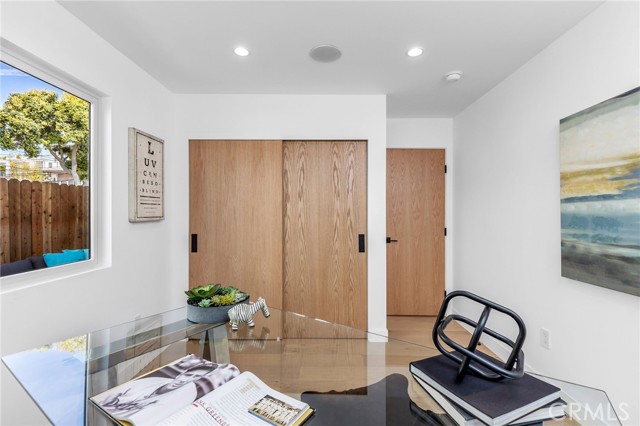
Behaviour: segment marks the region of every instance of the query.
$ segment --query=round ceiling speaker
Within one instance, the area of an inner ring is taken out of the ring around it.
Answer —
[[[333,62],[337,60],[341,57],[342,53],[337,47],[330,45],[321,45],[313,48],[309,53],[311,58],[316,61],[324,63]]]

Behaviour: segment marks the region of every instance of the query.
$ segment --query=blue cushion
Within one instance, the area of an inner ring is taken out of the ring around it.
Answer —
[[[86,260],[89,259],[89,250],[87,249],[76,249],[72,250],[68,249],[63,249],[62,252],[65,253],[71,253],[69,252],[78,253],[82,253],[84,257],[82,260]]]
[[[84,260],[86,260],[83,250],[72,250],[68,252],[58,253],[45,253],[43,256],[45,262],[48,267],[52,267]]]

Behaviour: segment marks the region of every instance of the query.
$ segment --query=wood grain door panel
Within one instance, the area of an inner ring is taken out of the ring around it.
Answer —
[[[358,234],[366,234],[366,141],[286,141],[283,146],[284,242],[284,309],[365,330],[367,326],[367,298],[366,253],[358,253]]]
[[[445,152],[441,149],[387,149],[387,236],[399,241],[387,244],[387,315],[437,315],[444,293],[444,243],[445,209],[444,176]]]
[[[235,286],[249,293],[253,301],[261,296],[265,298],[269,306],[281,309],[282,305],[282,140],[254,141],[190,140],[190,233],[198,235],[198,253],[190,253],[189,272],[189,287],[212,283],[221,283]]]

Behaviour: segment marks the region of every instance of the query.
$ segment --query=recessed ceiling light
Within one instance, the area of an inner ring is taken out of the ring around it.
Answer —
[[[423,54],[423,49],[419,47],[414,47],[407,51],[407,55],[411,57],[415,57],[419,56]]]
[[[340,58],[342,54],[340,50],[336,47],[331,45],[320,45],[313,48],[309,53],[310,57],[316,61],[325,63],[337,61]]]
[[[248,56],[250,54],[249,50],[244,47],[240,46],[235,48],[234,51],[235,54],[242,57]]]
[[[455,71],[451,71],[446,74],[445,75],[445,79],[448,81],[454,82],[460,80],[462,76],[462,71],[457,70]]]

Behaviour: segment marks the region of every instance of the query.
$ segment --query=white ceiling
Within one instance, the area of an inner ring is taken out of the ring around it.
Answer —
[[[288,1],[60,1],[63,6],[174,93],[223,94],[387,94],[387,117],[453,117],[572,27],[603,2],[595,1]],[[341,60],[333,63],[319,63],[311,60],[308,54],[311,48],[320,44],[336,45],[342,52]],[[443,75],[452,70],[461,70],[465,73],[459,82],[447,83]],[[420,45],[426,50],[422,57],[410,58],[405,54],[409,47]],[[252,53],[244,58],[234,56],[233,49],[239,45],[246,46]]]

